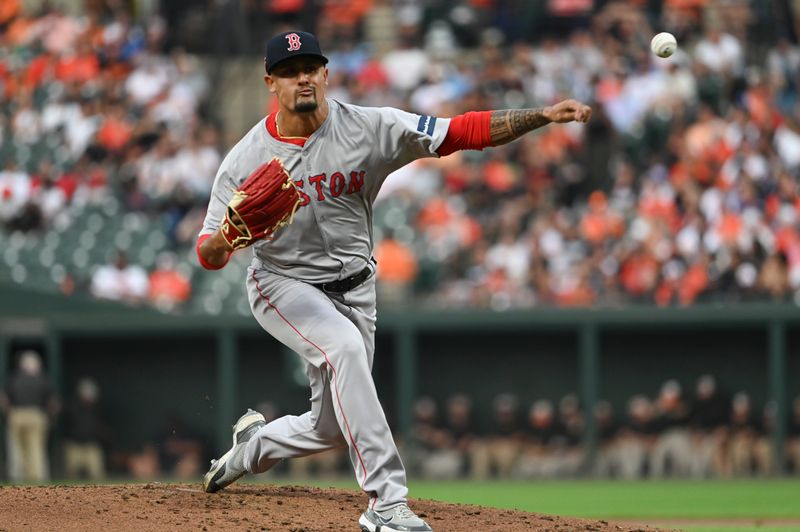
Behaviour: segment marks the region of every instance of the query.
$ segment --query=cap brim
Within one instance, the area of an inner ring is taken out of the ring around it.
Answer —
[[[328,63],[328,59],[324,56],[319,54],[311,53],[300,53],[279,60],[272,64],[268,64],[266,68],[267,73],[270,74],[273,69],[277,66],[289,60],[294,59],[300,57],[314,57],[320,59],[323,63],[324,66]]]

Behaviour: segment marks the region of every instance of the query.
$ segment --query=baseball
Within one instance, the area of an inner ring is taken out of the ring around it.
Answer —
[[[671,56],[677,48],[677,42],[675,37],[671,33],[665,32],[660,32],[652,38],[650,46],[653,53],[662,58],[666,58]]]

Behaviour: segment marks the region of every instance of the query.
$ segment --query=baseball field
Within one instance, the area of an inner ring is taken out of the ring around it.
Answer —
[[[412,481],[410,487],[418,509],[438,532],[481,531],[548,531],[595,530],[622,531],[681,530],[699,532],[773,532],[800,531],[800,481],[777,479],[722,481],[612,481],[444,482]],[[17,486],[0,487],[0,530],[263,530],[300,531],[357,530],[356,520],[365,501],[351,481],[317,481],[301,486],[279,483],[245,482],[213,495],[203,493],[198,485],[167,483],[87,485]]]
[[[697,481],[551,481],[476,484],[415,482],[409,487],[417,497],[504,508],[511,508],[546,514],[607,520],[618,522],[641,523],[653,526],[699,532],[746,531],[800,531],[800,480],[767,479],[761,480]]]
[[[742,479],[734,480],[589,481],[585,480],[565,481],[490,482],[480,483],[413,481],[409,486],[415,497],[457,503],[519,510],[557,516],[566,516],[633,524],[646,524],[654,527],[699,532],[735,532],[800,531],[800,479]],[[355,484],[341,483],[338,487],[354,489]],[[329,486],[330,482],[315,484],[319,486]]]

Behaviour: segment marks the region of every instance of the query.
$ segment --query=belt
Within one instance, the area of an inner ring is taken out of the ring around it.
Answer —
[[[362,271],[347,278],[335,281],[324,283],[314,284],[314,286],[324,292],[337,293],[345,293],[355,288],[360,285],[372,275],[372,269],[367,265]]]

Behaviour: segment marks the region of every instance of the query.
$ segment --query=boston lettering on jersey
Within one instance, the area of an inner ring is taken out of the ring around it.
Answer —
[[[317,201],[323,201],[327,199],[326,192],[326,188],[330,197],[336,198],[343,194],[351,194],[358,193],[362,188],[364,184],[365,170],[349,172],[349,177],[343,172],[336,171],[329,175],[325,173],[309,176],[305,179],[293,180],[297,186],[301,199],[299,207],[303,207],[309,203],[311,198],[310,193],[314,196]],[[304,190],[305,182],[307,179],[310,189],[308,194]]]

